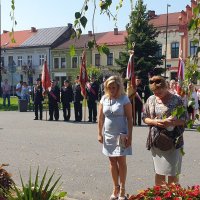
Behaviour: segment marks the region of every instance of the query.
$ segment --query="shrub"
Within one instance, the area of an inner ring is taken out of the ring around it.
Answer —
[[[4,164],[0,165],[0,200],[3,200],[7,198],[7,195],[12,188],[13,184],[13,181],[10,174],[2,167],[7,166],[8,166],[7,164]]]
[[[61,176],[59,176],[52,184],[52,180],[54,176],[55,172],[55,171],[51,174],[47,181],[46,182],[48,168],[46,169],[42,178],[41,183],[39,180],[39,166],[36,173],[35,180],[32,182],[31,168],[30,170],[28,183],[26,184],[24,184],[24,180],[23,180],[20,172],[20,175],[22,187],[20,190],[14,183],[14,192],[11,194],[9,194],[9,200],[56,200],[63,199],[66,195],[68,193],[64,192],[61,192],[60,189],[61,184],[59,184],[59,183]]]

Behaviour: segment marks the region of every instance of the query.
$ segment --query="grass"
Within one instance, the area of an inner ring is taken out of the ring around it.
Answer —
[[[6,106],[3,106],[3,98],[0,98],[0,111],[14,111],[18,110],[18,98],[16,97],[11,97],[10,100],[10,105],[8,108],[7,103],[7,98],[6,101]]]

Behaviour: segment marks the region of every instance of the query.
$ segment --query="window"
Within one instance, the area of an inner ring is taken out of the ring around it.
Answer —
[[[77,68],[78,66],[78,57],[73,57],[72,60],[72,68]]]
[[[8,56],[8,65],[12,65],[13,63],[13,56]]]
[[[171,44],[171,58],[178,58],[179,56],[179,42],[175,42]]]
[[[162,44],[159,44],[159,48],[155,55],[157,57],[162,57]]]
[[[22,56],[18,56],[17,58],[18,62],[18,66],[22,66]]]
[[[109,66],[113,65],[113,53],[110,53],[107,57],[107,65]]]
[[[95,54],[95,66],[100,66],[100,54]]]
[[[59,67],[59,58],[54,58],[54,69],[58,69]]]
[[[4,67],[4,57],[1,57],[1,64],[0,62],[1,65],[0,66]]]
[[[195,45],[193,41],[190,41],[190,56],[194,56],[196,54],[198,46],[197,45],[196,43]]]
[[[27,57],[27,64],[28,66],[32,66],[32,57],[33,56],[29,55]]]
[[[20,74],[20,80],[23,80],[23,74]]]
[[[40,66],[43,65],[43,64],[45,60],[45,55],[39,55],[39,64]]]
[[[61,68],[66,68],[66,62],[65,57],[62,57],[61,60]]]

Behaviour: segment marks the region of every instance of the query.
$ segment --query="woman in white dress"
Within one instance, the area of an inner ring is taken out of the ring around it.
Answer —
[[[112,76],[106,80],[104,84],[105,95],[101,99],[99,106],[98,125],[98,141],[103,144],[103,154],[109,157],[110,165],[110,169],[113,182],[113,192],[109,200],[126,200],[127,198],[125,195],[125,186],[127,170],[126,155],[132,155],[132,150],[131,146],[132,140],[132,107],[128,97],[125,93],[122,81],[120,77],[116,76]]]

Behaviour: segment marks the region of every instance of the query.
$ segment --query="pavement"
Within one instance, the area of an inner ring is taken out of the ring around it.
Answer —
[[[22,112],[14,111],[0,112],[0,163],[9,163],[9,167],[6,168],[11,174],[16,183],[20,185],[19,169],[23,178],[28,179],[30,166],[32,170],[33,175],[39,165],[40,171],[42,174],[48,165],[49,172],[56,169],[56,176],[62,175],[61,179],[62,183],[62,189],[68,193],[67,200],[104,200],[108,199],[112,191],[112,182],[109,170],[109,159],[102,154],[102,145],[97,142],[97,124],[84,122],[78,123],[73,123],[74,118],[72,109],[71,121],[67,122],[63,122],[62,112],[60,112],[60,120],[51,122],[44,120],[33,121],[34,112]],[[148,133],[148,127],[143,126],[139,127],[133,127],[133,155],[127,157],[128,172],[127,175],[126,190],[130,195],[135,194],[140,190],[153,186],[154,182],[154,171],[150,152],[146,150],[145,144]],[[184,134],[185,140],[185,155],[183,158],[182,173],[180,176],[180,183],[185,187],[200,183],[200,175],[199,171],[200,165],[199,147],[200,135],[197,131],[187,129]]]

